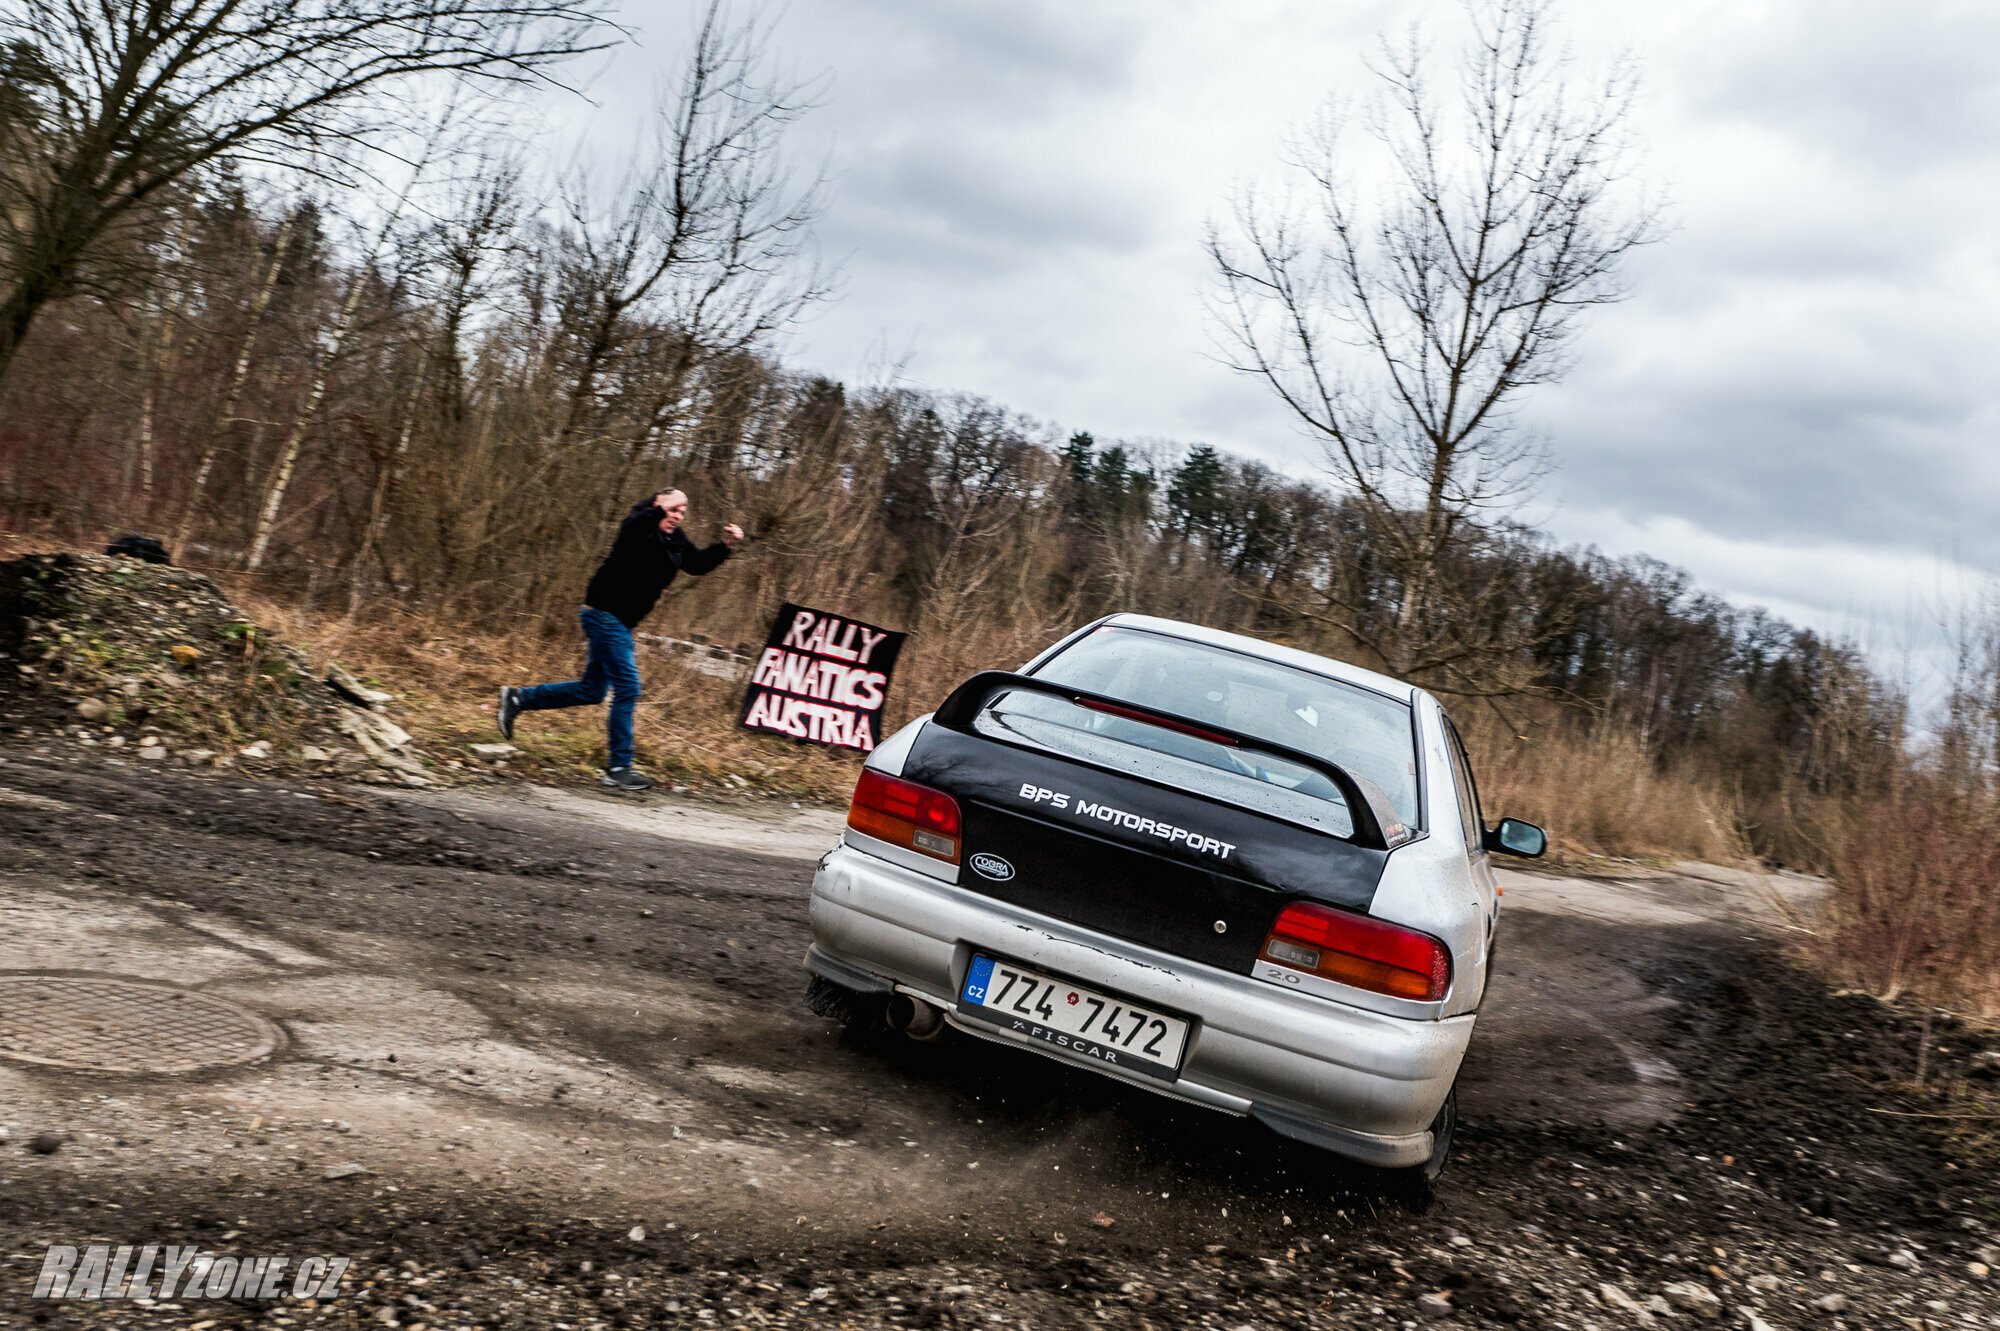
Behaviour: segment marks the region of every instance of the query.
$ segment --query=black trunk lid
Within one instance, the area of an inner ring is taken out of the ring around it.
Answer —
[[[964,822],[961,887],[1171,954],[1241,973],[1249,973],[1269,927],[1286,902],[1302,898],[1363,911],[1371,904],[1388,853],[1243,807],[1059,755],[933,724],[926,725],[903,764],[905,778],[950,793],[961,806]]]

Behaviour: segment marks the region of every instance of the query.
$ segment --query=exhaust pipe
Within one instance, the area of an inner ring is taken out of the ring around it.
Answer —
[[[929,1041],[935,1039],[943,1032],[945,1025],[942,1011],[929,1003],[898,992],[889,1001],[883,1018],[891,1028],[917,1040]]]

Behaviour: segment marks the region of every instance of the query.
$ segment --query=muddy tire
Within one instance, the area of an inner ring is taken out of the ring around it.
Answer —
[[[1434,1139],[1433,1151],[1429,1159],[1405,1172],[1420,1178],[1426,1184],[1435,1182],[1445,1170],[1455,1138],[1457,1123],[1455,1083],[1430,1126]]]
[[[842,1023],[851,1032],[858,1035],[888,1030],[887,1023],[883,1019],[887,996],[865,993],[816,975],[810,977],[804,998],[805,1005],[814,1013]]]

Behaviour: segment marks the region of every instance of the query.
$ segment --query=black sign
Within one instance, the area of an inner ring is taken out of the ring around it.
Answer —
[[[906,634],[881,629],[839,616],[786,603],[781,608],[755,666],[740,720],[742,727],[870,753],[881,737],[881,716],[889,682]]]

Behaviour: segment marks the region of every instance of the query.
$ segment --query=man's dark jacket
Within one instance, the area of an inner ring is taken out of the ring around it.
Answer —
[[[728,546],[719,542],[704,548],[697,547],[677,528],[669,534],[658,528],[664,515],[654,497],[637,503],[622,522],[611,550],[593,575],[586,590],[585,605],[611,613],[629,629],[634,629],[654,607],[660,595],[680,571],[700,576],[720,565],[731,554]]]

